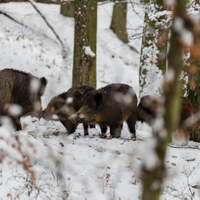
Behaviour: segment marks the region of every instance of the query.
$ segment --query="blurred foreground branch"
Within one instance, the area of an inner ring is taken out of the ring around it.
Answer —
[[[183,29],[186,29],[186,6],[187,0],[176,0],[176,6],[174,6],[174,17],[172,26],[171,30],[170,47],[168,55],[168,70],[166,74],[164,85],[165,103],[165,109],[160,116],[158,116],[157,122],[159,123],[154,128],[154,135],[152,143],[152,150],[148,149],[149,153],[153,155],[150,157],[154,159],[150,160],[144,160],[142,168],[143,170],[143,190],[142,199],[147,200],[151,199],[158,200],[162,189],[162,184],[166,174],[165,159],[166,151],[168,143],[171,141],[172,133],[176,131],[178,127],[180,114],[181,104],[181,100],[179,92],[180,90],[179,76],[181,72],[182,66],[182,52],[183,52],[181,40]],[[148,158],[151,156],[147,156]]]

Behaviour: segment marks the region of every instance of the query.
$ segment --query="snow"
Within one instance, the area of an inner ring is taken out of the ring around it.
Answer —
[[[153,150],[155,142],[152,138],[152,130],[148,125],[137,123],[136,141],[127,139],[130,135],[126,123],[123,128],[121,138],[109,140],[99,138],[100,128],[89,129],[89,136],[83,136],[83,128],[81,123],[74,134],[68,136],[61,122],[40,120],[28,116],[21,119],[23,130],[15,133],[8,123],[0,127],[0,199],[34,199],[43,200],[47,199],[94,200],[108,200],[112,199],[131,200],[141,199],[142,186],[140,178],[142,164],[144,161],[147,167],[151,167],[159,162]],[[72,77],[74,31],[74,20],[63,16],[59,14],[60,9],[59,5],[35,4],[55,30],[65,45],[65,57],[61,45],[55,36],[42,19],[29,3],[8,3],[0,5],[0,10],[7,13],[20,22],[24,23],[28,28],[23,27],[4,16],[0,14],[0,69],[11,68],[22,70],[40,78],[44,76],[48,79],[47,87],[42,99],[42,108],[46,107],[52,97],[66,91],[71,87]],[[109,28],[111,20],[113,3],[98,5],[97,65],[97,87],[99,88],[110,83],[126,83],[133,87],[139,97],[139,61],[140,55],[132,47],[140,53],[141,38],[132,40],[127,44],[123,44]],[[166,166],[168,175],[164,184],[161,199],[199,199],[200,149],[200,144],[190,141],[187,146],[183,147],[173,144],[169,144],[166,159]],[[127,25],[129,38],[137,33],[141,33],[142,21],[141,17],[132,11],[132,7],[129,3]],[[135,10],[140,14],[144,12],[139,6],[135,5]],[[159,183],[155,183],[151,186],[155,189]],[[148,92],[153,93],[154,88],[150,88]],[[4,121],[9,120],[5,117]],[[153,80],[158,82],[161,80]]]
[[[37,92],[40,88],[41,85],[39,84],[41,84],[39,80],[35,78],[32,78],[30,83],[31,87],[31,92]]]
[[[83,48],[85,52],[85,54],[90,56],[93,57],[95,56],[95,54],[91,49],[89,46],[84,46]]]
[[[182,18],[180,17],[175,17],[173,27],[174,31],[178,32],[176,33],[181,33],[184,27],[184,22]]]
[[[20,105],[17,104],[13,104],[8,107],[8,112],[10,115],[11,116],[20,116],[22,113],[22,109]]]

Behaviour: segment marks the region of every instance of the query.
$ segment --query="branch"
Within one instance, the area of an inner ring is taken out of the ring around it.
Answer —
[[[132,1],[130,1],[130,3],[132,7],[132,9],[139,18],[143,20],[144,18],[145,17],[141,17],[139,13],[137,12],[136,11]]]
[[[51,29],[61,44],[64,50],[64,45],[60,38],[56,33],[53,28],[48,22],[44,16],[42,14],[33,3],[29,0],[28,1],[34,8],[44,20],[49,28]]]
[[[60,4],[61,5],[65,3],[67,1],[64,2],[60,0],[55,1],[57,0],[33,0],[37,3],[41,3],[52,4]],[[4,3],[15,2],[28,2],[28,0],[0,0],[0,3]]]
[[[13,18],[11,16],[4,12],[0,11],[0,14],[3,14],[4,15],[15,22],[25,27],[25,28],[29,28],[29,27],[20,22]]]
[[[168,145],[169,147],[174,148],[188,149],[191,149],[200,150],[200,148],[196,147],[192,147],[178,146]]]

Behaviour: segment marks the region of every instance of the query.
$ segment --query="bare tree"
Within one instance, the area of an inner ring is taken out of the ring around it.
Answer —
[[[167,27],[168,27],[167,19],[166,14],[162,13],[163,9],[163,0],[146,0],[145,12],[144,19],[144,23],[142,43],[141,49],[140,62],[140,92],[141,96],[148,93],[148,92],[153,86],[155,94],[150,95],[160,94],[161,90],[160,86],[163,79],[163,75],[165,74],[166,68],[167,43],[168,33]]]
[[[97,25],[96,27],[97,21],[97,1],[95,0],[86,0],[78,1],[80,0],[75,0],[75,28],[74,51],[73,74],[73,80],[72,84],[73,86],[77,85],[88,84],[92,85],[96,88],[96,33]]]
[[[127,6],[127,2],[122,0],[120,0],[115,2],[113,9],[112,19],[110,28],[117,36],[117,37],[125,43],[129,43],[128,36],[126,28],[126,20]]]
[[[89,30],[89,45],[92,51],[95,55],[94,58],[90,61],[92,61],[91,65],[91,69],[89,79],[89,84],[95,87],[96,87],[96,54],[97,36],[97,0],[90,0],[89,9],[89,24],[88,28]]]

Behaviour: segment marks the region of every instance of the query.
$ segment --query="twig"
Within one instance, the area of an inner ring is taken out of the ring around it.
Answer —
[[[29,27],[20,22],[13,18],[11,16],[4,12],[0,11],[0,14],[3,14],[4,15],[15,22],[25,27],[25,28],[29,28]]]
[[[139,13],[135,11],[135,9],[132,1],[130,1],[130,3],[132,7],[132,9],[139,18],[143,20],[144,18],[145,17],[141,17]]]
[[[51,29],[61,44],[64,50],[64,45],[60,38],[56,33],[52,26],[50,25],[46,19],[42,14],[32,2],[33,1],[28,0],[28,1],[34,8],[44,20],[49,28]]]
[[[187,149],[193,149],[200,150],[200,148],[196,147],[186,147],[182,146],[184,147],[180,146],[182,147],[176,146],[168,145],[169,147],[174,148]]]

